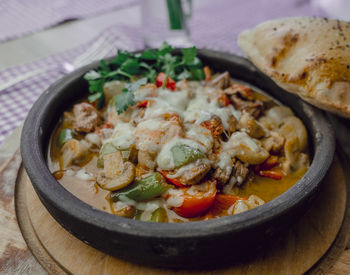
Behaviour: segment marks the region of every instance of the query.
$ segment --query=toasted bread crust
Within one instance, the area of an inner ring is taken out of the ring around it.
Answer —
[[[295,93],[311,104],[328,111],[350,118],[350,23],[343,21],[312,17],[290,17],[264,22],[253,29],[242,32],[239,37],[238,44],[255,65],[269,76],[280,86],[289,92]]]

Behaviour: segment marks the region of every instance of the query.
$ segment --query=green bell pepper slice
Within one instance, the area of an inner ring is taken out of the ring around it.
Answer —
[[[168,222],[168,219],[167,214],[164,208],[159,208],[155,210],[152,214],[151,219],[150,221],[153,222]]]
[[[66,142],[71,139],[73,139],[75,136],[75,134],[72,129],[66,128],[65,128],[60,131],[57,141],[57,145],[58,147],[62,147],[64,144]]]
[[[168,190],[171,186],[167,184],[164,178],[160,173],[156,172],[151,175],[136,182],[123,189],[116,191],[111,193],[111,201],[118,201],[121,196],[123,196],[136,201],[146,201],[152,199],[161,195]]]
[[[134,220],[141,220],[141,216],[143,211],[136,209],[135,215],[134,216]]]
[[[172,147],[171,150],[173,157],[175,167],[178,168],[195,161],[198,159],[206,157],[205,156],[203,152],[202,152],[198,149],[191,147],[185,144],[179,144]]]

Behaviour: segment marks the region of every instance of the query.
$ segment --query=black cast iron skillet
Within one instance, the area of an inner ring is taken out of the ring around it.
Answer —
[[[48,88],[33,106],[24,124],[21,140],[21,150],[24,166],[40,199],[53,217],[66,229],[81,240],[102,251],[117,257],[143,264],[156,266],[182,268],[187,267],[212,266],[235,259],[264,245],[264,241],[273,242],[278,233],[287,229],[307,210],[320,187],[321,182],[332,162],[335,148],[334,132],[328,120],[321,111],[303,102],[297,97],[285,92],[247,60],[241,57],[208,50],[199,50],[198,53],[203,62],[215,71],[229,71],[233,78],[242,80],[261,89],[292,109],[303,121],[307,128],[309,135],[310,156],[312,160],[310,168],[301,180],[286,192],[264,205],[241,214],[211,220],[176,224],[143,222],[116,216],[101,211],[83,202],[70,193],[53,177],[48,168],[46,160],[50,136],[62,113],[75,101],[86,96],[88,87],[82,76],[85,72],[98,66],[97,62],[82,68],[64,77]]]

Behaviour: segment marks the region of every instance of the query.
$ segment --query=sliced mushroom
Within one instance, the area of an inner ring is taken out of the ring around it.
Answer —
[[[103,156],[104,164],[104,171],[99,173],[97,178],[97,182],[102,188],[107,190],[112,191],[118,190],[127,186],[134,180],[135,176],[135,166],[130,162],[124,162],[121,151],[116,151],[116,152]]]
[[[302,152],[304,151],[307,145],[307,132],[305,127],[301,121],[297,117],[293,116],[289,116],[282,120],[281,125],[279,129],[279,133],[284,136],[286,140],[284,146],[285,160],[282,165],[284,171],[288,173],[292,171],[297,170],[308,165],[308,160]]]
[[[289,116],[282,120],[280,128],[278,132],[283,136],[285,137],[287,141],[292,138],[297,137],[298,141],[298,149],[300,152],[304,150],[306,150],[305,149],[307,145],[307,132],[305,127],[299,118],[298,118],[294,116]]]
[[[259,122],[263,124],[266,128],[271,129],[275,129],[279,127],[283,120],[284,119],[291,116],[295,116],[294,115],[290,108],[283,106],[275,106],[268,110],[264,116],[259,119]]]
[[[239,121],[238,124],[238,129],[242,130],[244,129],[248,134],[250,136],[257,139],[266,136],[266,131],[264,127],[257,121],[254,119],[252,115],[245,111],[243,111]]]
[[[272,153],[275,154],[279,153],[283,147],[284,143],[285,143],[285,139],[283,136],[276,132],[272,131],[270,131],[270,135],[267,137],[262,139],[261,141],[263,146],[267,151]]]
[[[236,132],[232,134],[229,140],[225,146],[227,150],[231,150],[237,158],[243,162],[254,165],[259,164],[266,160],[269,156],[269,153],[262,147],[261,142],[257,140],[252,138],[247,134],[243,132]]]
[[[289,138],[287,139],[284,146],[285,158],[285,159],[282,164],[282,167],[285,172],[288,173],[299,169],[308,166],[308,158],[306,154],[300,152],[299,141],[296,135],[295,137]]]
[[[86,156],[88,151],[88,147],[83,143],[75,139],[71,139],[67,141],[66,141],[62,147],[61,149],[62,155],[62,163],[63,169],[67,167],[72,164],[77,164],[81,162],[85,159]]]
[[[249,199],[245,202],[248,204],[250,210],[251,209],[252,209],[262,205],[266,202],[259,197],[255,195],[251,195],[247,198]]]

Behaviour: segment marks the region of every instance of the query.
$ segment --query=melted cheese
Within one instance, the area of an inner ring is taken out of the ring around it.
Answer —
[[[210,151],[213,146],[214,140],[212,135],[210,131],[206,128],[200,126],[196,124],[186,124],[185,126],[186,132],[186,136],[187,138],[192,139],[196,141],[205,147],[207,152]]]
[[[178,207],[182,205],[184,200],[184,194],[183,190],[179,189],[169,189],[167,193],[168,200],[167,198],[166,203],[166,204],[169,208],[174,207]]]
[[[135,136],[134,138],[135,128],[129,123],[125,123],[119,122],[115,127],[112,136],[108,139],[104,140],[103,144],[104,143],[112,143],[116,148],[121,149],[126,149],[130,148],[131,145],[135,144]]]
[[[189,146],[200,150],[205,153],[206,153],[206,148],[200,144],[193,140],[181,138],[179,137],[174,137],[171,141],[165,144],[162,148],[156,159],[157,164],[160,170],[170,170],[175,169],[175,166],[172,151],[171,153],[171,148],[176,145],[180,144],[184,144]]]
[[[244,132],[236,131],[238,132],[233,133],[228,141],[222,143],[222,152],[218,155],[217,159],[216,166],[224,170],[228,169],[228,168],[233,166],[233,162],[232,159],[238,154],[244,154],[246,150],[242,150],[242,147],[255,153],[261,152],[261,148],[254,139]],[[236,180],[239,181],[239,179]]]
[[[220,118],[225,129],[230,129],[230,116],[234,114],[235,118],[240,117],[240,112],[235,110],[231,104],[227,107],[220,107],[218,104],[218,96],[213,92],[215,88],[205,87],[199,87],[195,92],[194,98],[190,101],[186,110],[183,115],[184,122],[187,122],[199,124],[205,121],[209,120],[215,115]]]
[[[188,91],[180,91],[172,92],[163,88],[159,92],[159,96],[157,97],[147,98],[154,101],[145,111],[144,119],[156,118],[163,114],[170,113],[176,113],[180,115],[183,113],[187,106],[188,102]]]
[[[171,170],[175,168],[173,156],[171,149],[174,145],[180,144],[184,144],[200,150],[205,153],[211,153],[214,144],[214,140],[210,130],[200,126],[199,124],[210,119],[215,115],[220,118],[226,130],[231,128],[229,126],[233,117],[238,120],[242,114],[231,105],[224,107],[218,106],[218,100],[219,94],[215,92],[215,88],[209,87],[198,86],[191,89],[195,92],[190,96],[189,90],[177,91],[172,91],[160,88],[155,90],[148,88],[140,88],[135,94],[135,100],[152,100],[152,104],[145,108],[142,116],[134,128],[131,123],[126,123],[119,121],[116,125],[112,137],[103,142],[111,142],[115,146],[121,149],[127,149],[134,143],[138,150],[146,151],[154,155],[159,170]],[[233,163],[232,159],[241,148],[242,145],[246,147],[253,152],[259,152],[259,146],[246,133],[236,132],[231,137],[229,142],[224,142],[220,153],[217,158],[216,166],[224,170],[232,169]],[[171,114],[174,113],[178,114],[184,124],[184,132],[173,137],[171,133],[170,127],[174,127],[174,121],[168,121],[164,118],[164,114]],[[176,175],[180,175],[193,164],[179,169]],[[138,115],[139,108],[130,109],[128,109]]]
[[[170,125],[170,122],[160,119],[148,119],[140,122],[136,128],[135,136],[136,140],[136,148],[139,150],[148,151],[146,152],[156,153],[160,150],[162,146],[161,141],[163,135]]]
[[[83,180],[93,180],[94,178],[93,174],[86,171],[85,168],[81,168],[83,169],[78,170],[75,176],[77,178]]]

